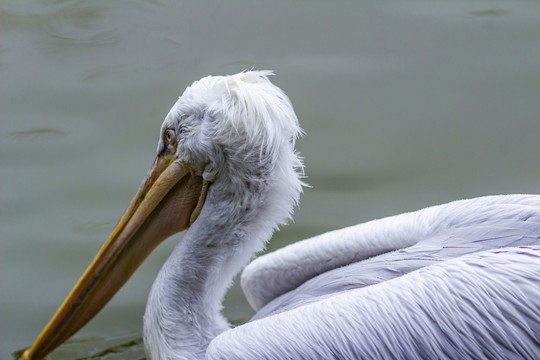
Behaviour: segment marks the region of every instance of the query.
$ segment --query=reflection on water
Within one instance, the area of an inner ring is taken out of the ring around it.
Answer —
[[[407,1],[363,2],[259,2],[248,7],[236,0],[225,3],[181,2],[171,0],[106,2],[91,0],[45,1],[7,0],[2,3],[2,37],[0,45],[1,91],[0,167],[1,225],[0,358],[9,358],[13,351],[30,345],[105,240],[152,163],[161,121],[185,86],[207,74],[229,74],[251,68],[276,70],[273,81],[286,91],[293,103],[306,134],[297,147],[305,158],[308,184],[293,223],[274,236],[268,250],[338,227],[457,199],[488,194],[540,192],[540,102],[539,2]],[[51,359],[115,359],[144,357],[139,339],[140,332],[146,297],[155,276],[178,239],[178,235],[161,245],[107,307],[68,344],[51,355]],[[244,322],[253,314],[236,283],[225,299],[225,312],[234,324]]]

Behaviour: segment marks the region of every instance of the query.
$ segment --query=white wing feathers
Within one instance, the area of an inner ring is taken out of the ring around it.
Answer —
[[[251,322],[226,332],[212,342],[207,354],[210,359],[432,359],[485,359],[539,359],[540,352],[540,246],[499,249],[470,254],[429,266],[377,285],[343,292],[331,297],[273,316]]]
[[[273,299],[295,288],[306,281],[324,272],[383,253],[396,249],[396,246],[403,247],[413,244],[415,239],[411,237],[403,237],[399,239],[393,239],[386,234],[385,224],[394,218],[388,218],[380,220],[333,231],[305,240],[298,242],[256,259],[244,269],[241,279],[242,288],[251,306],[257,311]],[[395,218],[396,222],[402,221],[408,218],[408,213]]]
[[[257,313],[253,319],[258,319],[292,309],[308,303],[314,302],[342,291],[359,288],[384,282],[430,265],[440,263],[448,259],[471,253],[496,248],[524,246],[535,244],[540,244],[540,219],[535,223],[527,223],[525,227],[517,230],[505,227],[503,223],[500,227],[468,227],[462,228],[452,234],[440,233],[409,247],[389,252],[339,268],[328,271],[309,280],[292,290],[271,301],[261,309]]]
[[[371,284],[389,279],[383,274],[400,265],[395,263],[396,260],[407,260],[407,269],[396,271],[393,277],[398,276],[434,262],[473,252],[494,248],[525,245],[538,243],[540,231],[540,195],[506,195],[483,197],[474,199],[457,201],[409,213],[377,220],[326,233],[291,245],[257,259],[247,266],[242,275],[242,286],[248,300],[254,309],[258,310],[273,300],[321,274],[352,264],[364,264],[363,260],[385,254],[377,263],[368,262],[371,273],[361,269],[351,270],[351,273],[359,273],[374,278],[367,283]],[[388,255],[399,249],[402,253]]]

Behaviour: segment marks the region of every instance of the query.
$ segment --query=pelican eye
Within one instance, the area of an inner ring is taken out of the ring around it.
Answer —
[[[175,145],[176,141],[176,138],[174,130],[170,129],[167,129],[165,132],[165,139],[167,143],[171,145]]]

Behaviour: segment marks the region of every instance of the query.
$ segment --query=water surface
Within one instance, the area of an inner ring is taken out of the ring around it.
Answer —
[[[153,160],[161,122],[179,94],[193,81],[208,74],[228,74],[251,68],[276,70],[273,81],[290,95],[306,135],[297,146],[305,158],[307,181],[313,188],[306,189],[293,223],[274,236],[270,249],[331,229],[456,199],[491,194],[540,192],[540,3],[536,1],[306,1],[248,2],[108,1],[88,0],[49,1],[7,0],[2,2],[0,163],[1,169],[1,239],[0,358],[9,358],[12,352],[30,345],[57,308],[114,226]],[[151,282],[179,237],[175,236],[160,246],[107,307],[67,345],[51,355],[50,359],[101,358],[144,358],[140,343],[141,319]],[[252,313],[236,284],[226,298],[224,313],[236,324],[248,320]]]

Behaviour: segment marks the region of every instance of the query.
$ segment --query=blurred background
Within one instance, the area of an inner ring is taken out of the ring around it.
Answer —
[[[53,1],[4,0],[1,5],[0,69],[1,73],[0,184],[0,357],[8,360],[13,352],[30,345],[83,272],[116,223],[154,159],[161,122],[184,88],[203,76],[235,73],[247,69],[272,69],[277,73],[271,80],[289,94],[306,134],[296,146],[305,159],[308,184],[293,222],[275,235],[267,248],[271,250],[329,230],[448,201],[491,194],[540,193],[540,2],[536,1],[252,1],[181,1],[165,0],[129,1],[79,0]],[[144,357],[140,338],[144,308],[153,279],[180,236],[175,236],[160,246],[106,308],[67,345],[59,349],[49,359],[140,359]],[[253,314],[236,281],[226,299],[224,312],[234,324],[246,321]]]

